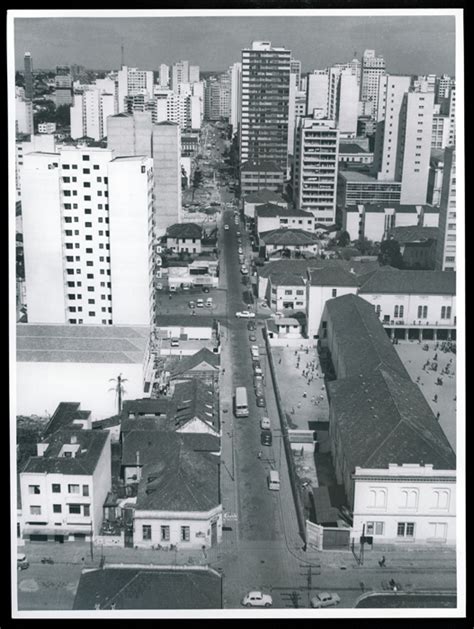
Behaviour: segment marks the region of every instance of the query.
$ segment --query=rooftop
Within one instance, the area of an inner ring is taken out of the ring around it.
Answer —
[[[292,208],[284,207],[283,206],[271,203],[267,203],[265,204],[256,206],[255,210],[258,217],[276,217],[280,216],[289,217],[301,217],[314,218],[311,212],[306,211]]]
[[[339,177],[344,178],[347,182],[364,183],[370,183],[382,187],[387,185],[401,187],[401,182],[393,181],[381,180],[377,180],[376,176],[371,175],[366,173],[354,170],[339,170]]]
[[[369,154],[371,153],[362,148],[359,144],[353,143],[343,143],[339,145],[339,154],[344,153],[348,154],[349,153],[364,153]]]
[[[79,410],[80,406],[80,403],[74,402],[60,402],[43,432],[43,437],[52,433],[61,428],[64,428],[72,425],[75,419],[81,420],[86,420],[90,418],[91,412],[89,411],[83,411]]]
[[[73,610],[95,610],[97,603],[103,610],[111,609],[112,604],[118,609],[128,610],[133,609],[167,610],[194,609],[218,609],[222,608],[221,591],[221,579],[213,572],[206,570],[178,570],[164,569],[154,570],[127,568],[96,570],[83,573],[80,579],[73,606]]]
[[[155,399],[149,398],[142,398],[144,399],[127,400],[123,401],[122,412],[125,417],[136,414],[143,415],[165,415],[168,409],[168,399],[164,398]]]
[[[401,244],[413,242],[417,242],[431,240],[437,240],[439,232],[439,228],[435,227],[407,226],[393,227],[389,232],[389,237],[391,236]]]
[[[272,161],[247,161],[242,164],[241,168],[241,172],[273,172],[282,173],[281,169]]]
[[[248,203],[257,203],[276,202],[280,202],[286,204],[286,202],[281,194],[265,189],[250,194],[244,197],[244,201]]]
[[[47,436],[42,443],[49,444],[42,456],[34,456],[30,457],[22,471],[30,473],[42,473],[80,475],[92,475],[109,437],[109,432],[98,430],[74,429],[63,428]],[[75,444],[79,446],[74,456],[59,456],[65,444]]]
[[[425,270],[395,270],[393,271],[379,271],[371,276],[361,286],[360,293],[411,294],[452,295],[456,295],[456,273],[449,271]]]
[[[129,419],[123,421],[121,466],[135,466],[137,462],[137,451],[139,455],[139,465],[152,464],[168,456],[170,452],[175,455],[182,444],[188,449],[197,452],[213,452],[218,453],[220,449],[220,439],[214,435],[203,433],[178,433],[173,430],[169,430],[164,427],[157,428],[152,425],[153,420],[135,419]]]
[[[280,229],[272,230],[260,233],[260,237],[266,245],[296,246],[311,245],[318,243],[318,239],[315,234],[301,229],[281,228]]]
[[[342,296],[327,300],[325,308],[331,321],[333,333],[337,340],[338,346],[343,352],[340,363],[344,365],[346,378],[370,371],[378,367],[390,368],[408,378],[406,370],[378,318],[372,305],[359,296],[352,294]]]
[[[206,348],[203,348],[191,356],[186,356],[182,358],[175,358],[172,365],[170,365],[170,374],[172,378],[176,377],[189,371],[210,368],[213,370],[219,370],[220,356]]]
[[[82,363],[142,363],[148,343],[150,328],[146,326],[47,325],[28,324],[17,324],[17,362],[59,362]]]
[[[438,209],[426,204],[422,205],[406,204],[387,202],[388,203],[364,204],[348,206],[346,209],[347,212],[358,212],[362,209],[367,213],[385,213],[386,210],[393,210],[397,213],[412,213],[416,214],[422,212],[439,212],[439,209]]]
[[[212,387],[197,379],[194,379],[176,384],[170,403],[167,417],[170,422],[174,422],[174,429],[177,430],[182,427],[190,421],[197,419],[203,422],[205,426],[204,430],[210,429],[216,432],[219,432],[219,423],[218,404],[217,397]]]
[[[202,236],[202,228],[198,224],[192,223],[178,223],[172,225],[168,227],[166,233],[168,238],[173,238],[200,239]]]
[[[315,269],[311,269],[308,271],[310,283],[313,286],[334,286],[357,287],[360,283],[356,274],[349,271],[342,267],[334,266],[330,267]]]

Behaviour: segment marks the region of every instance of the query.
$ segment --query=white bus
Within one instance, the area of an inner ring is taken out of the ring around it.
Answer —
[[[249,413],[248,404],[247,391],[245,387],[236,387],[235,392],[235,417],[247,417]]]

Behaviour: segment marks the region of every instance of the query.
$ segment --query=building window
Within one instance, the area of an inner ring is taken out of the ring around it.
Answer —
[[[73,494],[79,494],[80,492],[80,488],[79,484],[68,484],[68,493]]]
[[[411,509],[416,509],[418,505],[418,490],[414,489],[403,489],[401,492],[401,499],[400,508]]]
[[[55,493],[60,493],[61,491],[61,485],[59,484],[52,484],[52,492]]]
[[[144,541],[153,539],[152,538],[152,532],[151,525],[142,525],[142,540]]]
[[[161,541],[169,541],[170,539],[170,526],[166,525],[162,525],[160,528],[161,534]]]
[[[433,495],[434,499],[434,503],[433,508],[436,509],[447,510],[449,509],[450,495],[450,490],[434,490]]]
[[[90,505],[83,505],[83,514],[85,517],[89,517],[90,515]]]
[[[397,525],[397,537],[414,537],[415,524],[410,522],[399,522]]]
[[[69,514],[80,514],[81,512],[81,505],[75,504],[70,504],[69,507]]]
[[[59,504],[53,504],[53,512],[56,513],[61,513],[62,511],[62,506]]]
[[[29,494],[40,494],[40,486],[36,485],[29,485]]]
[[[332,289],[332,295],[333,299],[335,297],[337,297],[337,289]]]
[[[83,485],[82,488],[82,495],[85,496],[89,496],[89,485]]]
[[[372,488],[369,492],[369,507],[378,508],[386,508],[386,503],[387,493],[386,489],[378,488]]]
[[[428,312],[427,306],[418,306],[418,318],[421,319],[426,319],[427,317],[427,310]]]
[[[82,160],[85,161],[90,161],[90,156],[88,155],[82,155]]]
[[[449,306],[443,306],[441,309],[441,318],[444,319],[450,319],[451,317],[451,307]]]
[[[30,515],[41,515],[41,506],[30,506]]]
[[[181,526],[181,541],[189,541],[190,539],[190,527],[188,526]]]
[[[384,522],[367,522],[366,525],[366,534],[369,535],[384,535]]]
[[[443,540],[445,540],[447,536],[447,523],[441,522],[429,522],[429,538],[433,538]]]

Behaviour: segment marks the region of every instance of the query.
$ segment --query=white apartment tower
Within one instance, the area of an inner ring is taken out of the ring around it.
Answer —
[[[189,65],[189,83],[195,83],[200,81],[200,67],[197,65]]]
[[[160,87],[166,88],[169,87],[170,79],[170,69],[168,65],[164,64],[160,64],[159,71],[159,83]]]
[[[294,201],[297,208],[303,210],[312,211],[317,223],[326,223],[331,224],[335,222],[338,161],[338,131],[333,120],[319,119],[313,115],[300,118],[296,130],[294,156],[294,174],[293,183]]]
[[[241,118],[241,84],[242,64],[239,62],[235,62],[229,69],[231,84],[231,92],[230,121],[233,133],[238,132]]]
[[[437,245],[436,268],[443,271],[456,270],[456,154],[454,145],[445,149],[444,156],[444,169],[440,204],[439,229]]]
[[[186,60],[182,60],[172,65],[172,74],[171,87],[173,91],[178,92],[178,86],[182,83],[189,83],[189,62]]]
[[[86,136],[98,141],[106,136],[106,123],[107,117],[115,114],[115,97],[114,93],[104,93],[99,89],[89,89],[80,94],[74,94],[74,105],[70,108],[71,130],[71,138],[76,139],[81,138]]]
[[[378,116],[375,142],[373,171],[379,181],[401,181],[400,204],[426,204],[430,158],[433,118],[434,92],[415,91],[411,86],[411,77],[385,75],[380,78]]]
[[[369,101],[373,103],[373,112],[377,112],[377,105],[379,78],[385,74],[386,67],[384,58],[380,56],[376,58],[374,50],[365,50],[363,54],[361,71],[360,94],[360,101]]]
[[[122,66],[122,69],[118,72],[117,81],[117,109],[118,113],[126,111],[125,96],[133,96],[139,94],[145,94],[151,99],[153,95],[153,71],[145,71],[125,66]]]
[[[152,225],[153,162],[147,157],[115,159],[112,151],[107,149],[64,147],[56,153],[31,153],[25,156],[22,177],[22,210],[28,323],[109,325],[113,324],[150,325],[153,309],[150,257],[152,244],[149,235]]]
[[[30,135],[34,133],[33,102],[17,96],[15,99],[15,119],[16,133]]]

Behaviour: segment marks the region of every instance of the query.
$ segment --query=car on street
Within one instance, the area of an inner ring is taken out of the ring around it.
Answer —
[[[237,239],[237,243],[240,245],[242,244],[242,240],[239,236]]]
[[[196,300],[196,306],[199,308],[203,308],[204,306],[204,300],[200,298]]]
[[[237,230],[236,235],[239,239],[241,237],[241,233],[242,232],[238,231]]]
[[[239,246],[238,248],[238,252],[239,254],[243,254],[243,248]]]
[[[272,433],[270,429],[265,429],[261,431],[261,445],[271,446],[272,444]]]
[[[225,224],[224,228],[227,232],[230,228],[228,224]]]
[[[257,407],[259,407],[264,408],[266,405],[265,399],[263,395],[257,395],[256,400]]]
[[[196,305],[194,301],[192,299],[188,304],[189,308],[190,308],[194,309]]]
[[[254,334],[250,334],[249,336],[249,340],[252,342],[254,342],[258,339],[257,338]]]
[[[188,291],[190,290],[190,286],[188,285],[184,285],[183,287],[183,291]]]
[[[270,418],[263,416],[260,421],[260,426],[262,430],[266,430],[264,429],[270,430],[271,428],[271,423]]]
[[[272,597],[268,594],[263,593],[260,591],[251,591],[243,597],[242,601],[242,605],[248,607],[271,607],[273,603]]]
[[[269,307],[267,303],[264,301],[262,301],[260,305],[263,308],[267,308]]]
[[[238,318],[255,318],[255,313],[248,311],[238,311],[240,312],[236,312],[235,315]]]
[[[241,274],[246,275],[248,274],[248,270],[246,266],[244,265],[242,265],[240,270],[241,272]]]
[[[311,599],[311,608],[320,608],[338,605],[340,602],[340,596],[336,593],[321,592]]]
[[[253,363],[254,373],[257,375],[262,375],[263,377],[263,372],[261,366],[260,366],[258,361],[254,361]]]
[[[254,331],[256,330],[256,326],[254,322],[253,321],[249,321],[247,325],[247,329],[250,331]]]
[[[264,395],[264,391],[262,381],[256,381],[255,392],[256,397],[258,398],[259,396],[263,397]]]
[[[202,289],[203,292],[205,293],[209,293],[209,287],[205,286]]]
[[[21,553],[17,553],[17,569],[20,570],[24,570],[28,568],[29,568],[29,563],[25,554]]]

